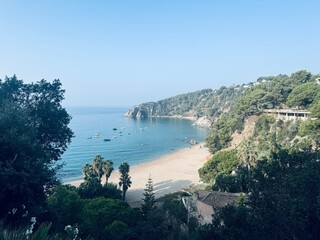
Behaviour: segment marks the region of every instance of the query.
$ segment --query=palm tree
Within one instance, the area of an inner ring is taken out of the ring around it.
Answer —
[[[96,173],[93,169],[92,165],[91,165],[87,163],[86,163],[83,168],[82,172],[83,172],[85,182],[89,181],[91,179],[96,177]]]
[[[252,140],[248,139],[249,140],[244,140],[240,145],[240,147],[239,152],[238,150],[240,160],[243,164],[247,166],[249,178],[250,178],[251,169],[252,165],[253,167],[258,158],[258,154],[257,147],[253,142]]]
[[[96,155],[92,162],[92,167],[93,169],[96,173],[99,180],[100,182],[101,180],[101,179],[104,173],[103,169],[104,163],[103,159],[105,159],[100,155]]]
[[[111,174],[114,169],[113,166],[113,162],[110,160],[106,160],[103,165],[103,174],[105,175],[106,179],[105,185],[107,186],[108,181],[108,177],[109,178]]]
[[[121,163],[120,167],[119,165],[120,179],[119,184],[120,188],[122,187],[123,196],[123,200],[125,200],[125,196],[126,192],[127,191],[129,187],[131,187],[132,182],[131,181],[131,177],[129,176],[129,172],[130,168],[128,163],[126,162],[122,163]]]

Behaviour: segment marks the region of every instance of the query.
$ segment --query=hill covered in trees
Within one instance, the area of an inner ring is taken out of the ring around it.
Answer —
[[[194,92],[183,94],[173,97],[156,102],[150,102],[141,104],[129,110],[126,114],[126,116],[134,118],[163,117],[177,117],[188,118],[197,121],[198,125],[201,125],[209,127],[214,119],[220,116],[221,114],[229,109],[231,104],[239,97],[244,90],[246,86],[233,86],[231,87],[222,87],[218,90],[206,89]]]
[[[287,109],[291,108],[311,111],[314,116],[316,116],[319,108],[320,97],[318,93],[320,92],[320,75],[313,75],[309,72],[302,70],[289,75],[284,75],[260,77],[256,81],[246,84],[228,87],[222,87],[218,90],[206,89],[173,97],[156,102],[150,102],[141,104],[129,110],[125,115],[134,118],[163,117],[180,117],[193,119],[196,125],[211,127],[211,131],[206,143],[212,153],[230,146],[234,132],[242,133],[246,119],[251,116],[262,116],[265,109]],[[315,127],[312,123],[307,121],[299,126],[291,126],[304,136],[309,135]],[[274,129],[282,126],[281,121]],[[297,135],[293,133],[291,140]],[[263,121],[269,121],[265,119]],[[264,124],[259,122],[258,124]]]
[[[55,173],[61,166],[56,163],[74,134],[68,127],[70,117],[61,104],[64,94],[60,81],[56,80],[51,83],[44,80],[30,84],[25,84],[14,76],[0,81],[0,126],[2,133],[0,140],[0,200],[1,204],[0,219],[0,239],[93,239],[176,239],[197,240],[218,239],[224,240],[239,239],[318,239],[320,226],[320,166],[319,157],[320,129],[320,94],[319,75],[313,75],[306,71],[300,71],[287,76],[261,77],[256,82],[240,86],[223,87],[218,90],[204,90],[178,96],[155,103],[145,103],[128,112],[129,117],[191,117],[195,119],[207,118],[212,127],[206,143],[213,156],[198,172],[207,189],[224,192],[239,192],[247,197],[240,198],[237,204],[215,209],[215,214],[211,223],[202,226],[197,216],[193,216],[182,203],[182,197],[187,197],[187,193],[177,193],[159,200],[155,200],[152,179],[148,179],[141,208],[132,208],[124,201],[126,192],[131,185],[129,166],[125,163],[121,164],[119,184],[122,190],[112,183],[108,183],[108,179],[113,169],[112,161],[104,160],[102,156],[96,156],[90,164],[86,164],[83,169],[84,181],[79,187],[60,184]],[[291,109],[305,110],[311,113],[307,119],[282,120],[266,113],[265,109]],[[248,124],[252,124],[252,131],[234,145],[236,137],[246,131]],[[106,179],[103,185],[101,179]]]

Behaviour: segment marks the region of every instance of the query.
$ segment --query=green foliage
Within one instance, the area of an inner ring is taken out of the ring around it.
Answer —
[[[61,102],[64,98],[64,90],[61,89],[61,84],[59,80],[54,80],[52,83],[42,80],[36,83],[26,84],[14,76],[11,78],[6,77],[4,81],[0,80],[0,150],[0,217],[2,217],[10,210],[23,204],[28,206],[29,211],[39,211],[41,203],[44,203],[47,192],[56,184],[57,180],[55,174],[61,166],[55,163],[65,150],[73,135],[72,131],[68,126],[71,118],[66,111],[61,105]]]
[[[117,189],[117,186],[111,183],[107,183],[108,179],[113,171],[113,162],[109,160],[105,160],[102,156],[98,155],[92,160],[91,164],[86,163],[83,168],[84,182],[80,184],[78,191],[81,198],[93,198],[101,196],[106,197],[117,198],[121,198],[121,191]],[[101,182],[102,177],[106,177],[106,182],[103,186]]]
[[[153,183],[150,175],[148,181],[149,182],[147,182],[144,194],[143,203],[141,207],[141,211],[144,216],[145,216],[155,208],[154,203],[155,205],[155,198],[154,194]]]
[[[288,102],[293,104],[298,97],[301,105],[308,106],[313,102],[315,102],[316,92],[319,92],[319,86],[314,84],[312,75],[306,71],[299,71],[290,76],[282,75],[267,77],[262,77],[258,79],[256,83],[247,84],[243,86],[242,90],[238,92],[236,97],[228,104],[228,111],[225,111],[214,123],[207,140],[208,147],[211,153],[215,153],[217,151],[229,146],[232,139],[232,134],[236,131],[241,131],[245,120],[248,116],[261,114],[264,109],[283,108],[287,102],[289,95],[291,96]],[[297,97],[295,93],[300,91],[304,89],[303,93]],[[290,94],[296,87],[297,89],[291,94]],[[315,88],[311,89],[313,85]],[[221,105],[220,108],[220,112],[222,108]]]
[[[231,102],[232,102],[237,98],[239,94],[244,89],[240,86],[233,86],[228,88],[226,87],[222,87],[217,90],[206,89],[199,91],[194,92],[180,95],[166,99],[156,102],[151,102],[142,104],[132,110],[132,116],[136,118],[139,111],[143,117],[166,116],[189,116],[200,117],[205,116],[210,118],[213,117],[218,117],[222,112],[223,108],[228,108]]]
[[[203,167],[199,169],[199,174],[201,179],[205,182],[210,183],[214,183],[215,180],[218,174],[224,173],[230,175],[233,170],[234,172],[239,164],[239,159],[237,155],[237,151],[236,150],[232,150],[230,151],[224,151],[216,153],[209,161],[205,163]]]
[[[34,233],[30,233],[27,238],[26,232],[26,228],[11,229],[7,228],[0,228],[0,240],[24,240],[28,239],[33,240],[49,240],[53,239],[53,238],[49,236],[49,231],[51,227],[51,223],[42,223]]]
[[[259,230],[256,225],[252,220],[249,209],[244,206],[237,207],[228,205],[224,208],[219,210],[214,216],[212,224],[208,225],[200,226],[197,233],[196,239],[201,240],[219,239],[224,240],[250,240],[261,239],[259,235]]]
[[[320,85],[316,83],[312,82],[308,82],[298,86],[294,88],[288,97],[287,104],[289,106],[295,106],[300,107],[307,108],[312,104],[319,93],[320,91]]]
[[[86,199],[90,199],[98,197],[103,197],[116,199],[120,199],[122,198],[121,193],[122,192],[118,189],[116,184],[112,183],[108,183],[108,185],[103,185],[97,180],[99,179],[91,179],[91,180],[80,184],[79,189],[78,187],[78,192],[81,198]]]
[[[248,171],[248,169],[246,165],[241,164],[237,166],[236,171],[234,171],[230,174],[226,173],[219,173],[216,177],[215,181],[212,187],[212,190],[216,191],[227,192],[235,193],[242,192],[248,192],[248,184],[250,179],[250,175]]]
[[[310,107],[311,115],[312,117],[320,119],[320,93],[319,93],[313,104],[311,108]]]
[[[49,231],[51,227],[52,223],[42,223],[40,226],[33,235],[32,234],[31,240],[49,240]]]
[[[119,186],[122,187],[122,191],[123,195],[122,199],[125,200],[125,196],[126,192],[131,185],[132,184],[131,179],[130,175],[129,177],[129,172],[130,168],[128,163],[124,162],[125,163],[121,163],[121,165],[119,167],[120,177],[119,182]]]
[[[76,224],[80,222],[80,214],[82,210],[84,203],[78,194],[77,191],[69,186],[62,185],[55,188],[53,193],[49,196],[47,200],[48,208],[50,212],[52,221],[53,219],[55,229],[59,231],[64,230],[64,227],[71,224]]]
[[[256,166],[253,170],[249,185],[249,199],[238,206],[228,206],[219,210],[214,216],[212,224],[199,227],[195,239],[259,239],[263,240],[288,239],[318,239],[320,226],[319,214],[320,184],[320,170],[319,153],[311,151],[280,150],[276,153],[273,153],[271,158],[258,161]]]
[[[144,240],[145,239],[178,239],[186,239],[185,236],[188,233],[182,229],[187,229],[187,211],[184,206],[180,198],[186,194],[184,193],[175,193],[164,196],[157,200],[157,207],[154,207],[143,216],[140,221],[138,221],[135,229],[138,239]]]
[[[108,234],[112,228],[116,232],[114,221],[118,221],[117,227],[120,221],[128,226],[132,226],[136,222],[137,218],[137,213],[125,202],[120,200],[114,199],[108,199],[100,197],[101,198],[90,199],[92,200],[86,200],[83,209],[81,213],[81,221],[80,228],[85,234],[90,235],[97,239],[109,239]],[[109,226],[113,224],[113,226]]]
[[[84,179],[85,181],[89,181],[93,178],[97,178],[100,183],[103,176],[104,177],[106,178],[106,185],[111,174],[114,169],[113,166],[113,162],[109,160],[104,160],[104,158],[100,155],[96,155],[94,159],[92,160],[91,164],[85,164],[83,168]]]
[[[253,173],[253,178],[251,182],[250,189],[251,194],[249,200],[249,205],[255,215],[259,216],[260,222],[263,226],[263,231],[260,232],[264,239],[315,239],[320,234],[319,229],[320,223],[317,211],[318,198],[320,195],[320,179],[319,170],[320,172],[319,154],[310,151],[304,152],[290,152],[282,150],[278,153],[273,155],[272,159],[268,161],[267,160],[259,161],[257,166]]]
[[[230,192],[239,192],[241,191],[237,183],[237,178],[238,177],[227,174],[218,174],[215,180],[215,182],[212,188],[212,190],[216,191],[220,191],[225,192],[223,191]]]
[[[208,146],[211,153],[214,153],[226,147],[228,147],[232,139],[232,135],[236,130],[241,131],[243,127],[243,119],[236,115],[231,116],[230,114],[225,114],[227,115],[222,115],[222,116],[218,122],[213,126],[207,139],[206,138],[207,146]]]
[[[134,234],[133,230],[128,227],[128,225],[120,221],[116,220],[114,222],[106,228],[106,234],[110,240],[121,240],[132,239],[132,235]]]
[[[81,197],[81,198],[88,199],[94,198],[96,197],[103,196],[105,193],[104,189],[101,183],[98,178],[90,178],[81,183],[78,189],[78,192]]]
[[[258,135],[270,133],[269,132],[271,128],[271,125],[275,123],[276,121],[274,117],[266,115],[262,115],[255,121],[254,136],[258,136]]]
[[[162,209],[167,212],[181,223],[187,224],[188,217],[188,213],[182,202],[181,197],[182,196],[179,196],[174,198],[168,199],[166,199],[163,204]]]

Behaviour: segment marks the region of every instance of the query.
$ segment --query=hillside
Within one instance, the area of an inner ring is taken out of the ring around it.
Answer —
[[[196,125],[210,127],[212,123],[224,112],[228,111],[232,103],[242,94],[245,89],[245,86],[234,86],[230,87],[222,87],[218,90],[206,89],[176,96],[156,102],[150,102],[141,104],[129,110],[124,116],[135,118],[162,117],[175,117],[188,118],[194,121]]]
[[[207,145],[213,156],[199,171],[200,178],[207,184],[209,189],[221,191],[234,192],[249,192],[248,184],[252,179],[251,173],[264,161],[275,161],[274,156],[281,151],[295,152],[299,153],[304,152],[317,152],[320,145],[320,80],[319,75],[313,75],[305,71],[299,71],[288,76],[284,75],[280,75],[275,77],[266,77],[260,78],[243,92],[235,101],[231,103],[229,111],[223,113],[211,127],[210,133],[207,139]]]
[[[236,135],[241,139],[238,135],[243,131],[245,121],[251,116],[259,116],[263,114],[263,110],[268,109],[289,109],[289,108],[310,110],[314,115],[319,107],[320,97],[320,75],[313,75],[309,72],[303,70],[291,74],[290,76],[284,75],[261,77],[255,81],[240,86],[222,87],[218,90],[206,89],[173,97],[156,102],[150,102],[141,104],[129,110],[125,115],[134,118],[163,117],[179,117],[192,119],[196,125],[211,127],[211,131],[207,140],[207,145],[212,153],[227,147],[231,146],[231,142]],[[317,126],[311,126],[307,121],[303,124],[299,124],[295,127],[303,136],[308,135],[308,131]],[[313,141],[317,138],[312,137]]]

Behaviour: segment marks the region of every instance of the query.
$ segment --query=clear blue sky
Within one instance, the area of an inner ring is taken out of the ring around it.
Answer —
[[[60,79],[66,92],[64,105],[79,106],[131,106],[148,101],[155,101],[178,94],[208,88],[215,88],[254,81],[260,76],[287,74],[304,69],[316,74],[320,72],[320,22],[319,18],[320,0],[301,1],[291,0],[246,1],[230,0],[226,1],[178,0],[130,0],[126,1],[54,0],[26,1],[0,0],[0,78],[16,74],[18,78],[28,82],[44,79],[51,81],[56,78]]]

